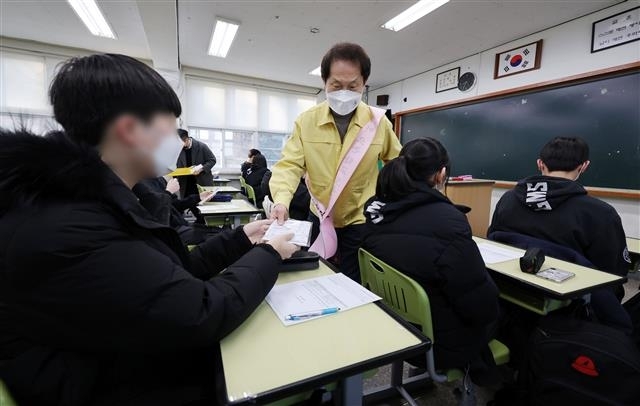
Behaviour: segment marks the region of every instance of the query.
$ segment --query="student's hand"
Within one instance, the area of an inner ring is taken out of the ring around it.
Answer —
[[[177,193],[180,189],[180,186],[178,181],[176,178],[172,178],[167,182],[166,191],[172,194],[173,194]]]
[[[301,248],[289,242],[294,235],[293,233],[286,233],[278,236],[268,241],[267,244],[272,246],[279,254],[283,260],[289,258],[296,252]]]
[[[277,220],[278,224],[281,225],[287,220],[288,220],[289,216],[288,210],[283,204],[277,203],[279,204],[275,204],[272,208],[270,217],[274,220]]]
[[[204,191],[199,194],[200,198],[200,201],[205,202],[209,201],[213,196],[216,193],[212,191]]]
[[[261,243],[265,234],[269,226],[274,220],[261,220],[249,223],[243,226],[243,230],[245,234],[253,244]]]

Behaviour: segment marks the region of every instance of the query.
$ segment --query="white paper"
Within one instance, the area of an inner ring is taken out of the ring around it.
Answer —
[[[266,298],[267,302],[281,321],[287,326],[322,317],[331,317],[331,315],[326,315],[299,320],[288,320],[288,315],[301,313],[318,311],[328,308],[339,308],[341,312],[379,300],[379,297],[341,273],[340,273],[283,284],[275,285]]]
[[[485,243],[477,244],[485,264],[493,264],[507,261],[520,258],[523,255],[517,251],[504,248],[491,244]]]
[[[310,245],[310,241],[312,222],[295,220],[289,219],[282,225],[278,225],[277,222],[273,222],[268,229],[263,238],[266,242],[267,241],[283,234],[293,233],[294,235],[290,242],[298,246],[307,247]]]

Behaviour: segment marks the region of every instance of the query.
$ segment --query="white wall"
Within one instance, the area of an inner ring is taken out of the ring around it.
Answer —
[[[369,100],[373,102],[378,94],[389,94],[389,107],[395,113],[411,109],[458,100],[517,87],[563,78],[574,75],[633,62],[640,61],[640,42],[634,42],[592,54],[590,52],[591,30],[592,22],[626,10],[638,5],[638,1],[629,1],[535,34],[518,39],[504,45],[472,55],[446,65],[383,87],[371,90]],[[543,38],[541,69],[493,80],[495,54],[535,41]],[[461,74],[468,71],[474,72],[477,77],[477,83],[469,92],[462,92],[456,89],[435,94],[435,82],[437,73],[460,66]],[[407,102],[402,101],[406,96]]]
[[[475,54],[438,68],[371,91],[369,101],[375,101],[378,94],[389,94],[389,107],[395,113],[411,109],[464,99],[471,97],[562,78],[619,65],[640,61],[640,42],[630,43],[592,54],[590,51],[591,29],[593,22],[637,6],[639,2],[629,1],[604,10],[511,42],[495,48]],[[495,54],[535,41],[543,39],[541,66],[538,70],[494,80],[493,76],[494,72]],[[474,72],[477,77],[477,83],[469,92],[462,92],[456,89],[435,94],[435,83],[437,73],[460,66],[461,74],[468,71]],[[625,199],[602,199],[614,207],[620,215],[627,235],[640,238],[640,201]],[[506,189],[495,189],[492,198],[492,213],[495,205]]]

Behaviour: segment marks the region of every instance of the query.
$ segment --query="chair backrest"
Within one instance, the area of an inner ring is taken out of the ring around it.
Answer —
[[[10,395],[8,390],[2,381],[0,379],[0,406],[15,406],[16,404],[15,402]]]
[[[431,314],[430,303],[427,295],[423,288],[415,281],[374,256],[364,249],[359,249],[359,264],[362,284],[372,292],[383,298],[384,303],[409,322],[420,326],[424,335],[434,342],[433,328]]]
[[[240,175],[239,180],[240,183],[241,189],[245,189],[246,191],[246,185],[247,185],[246,181],[243,176],[241,176]]]
[[[568,247],[549,241],[519,233],[511,232],[495,231],[488,235],[488,239],[520,248],[525,250],[532,247],[540,248],[545,255],[565,261],[596,269],[596,267],[585,257],[580,253]]]
[[[245,184],[245,188],[247,193],[247,196],[249,199],[253,204],[253,205],[257,207],[257,201],[255,192],[254,188],[250,185],[249,184]]]

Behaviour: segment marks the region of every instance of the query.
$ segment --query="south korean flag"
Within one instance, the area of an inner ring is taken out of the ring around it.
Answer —
[[[499,54],[497,70],[496,71],[496,77],[506,76],[512,74],[534,69],[535,65],[536,54],[539,52],[538,47],[538,43],[533,43],[520,48]]]

